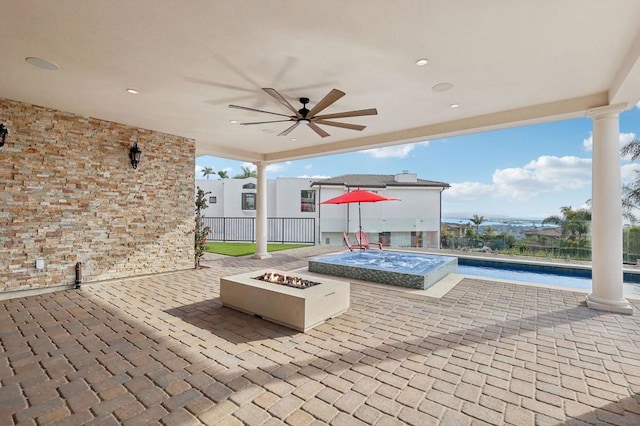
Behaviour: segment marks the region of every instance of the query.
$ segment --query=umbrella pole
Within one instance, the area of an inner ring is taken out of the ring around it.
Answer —
[[[361,204],[362,203],[358,202],[359,224],[359,230],[362,234],[361,217]]]

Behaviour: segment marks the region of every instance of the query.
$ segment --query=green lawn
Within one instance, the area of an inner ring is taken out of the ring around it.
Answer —
[[[254,254],[256,249],[256,243],[226,242],[207,242],[207,251],[210,252],[230,256],[242,256]],[[307,247],[311,245],[307,244],[293,244],[267,243],[267,251],[271,252],[296,248]]]

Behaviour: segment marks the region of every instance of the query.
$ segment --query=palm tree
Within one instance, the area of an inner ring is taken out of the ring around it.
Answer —
[[[582,239],[588,232],[588,223],[591,219],[591,212],[587,209],[583,209],[573,210],[571,206],[565,206],[560,208],[561,216],[553,215],[546,218],[542,221],[542,224],[554,224],[560,226],[562,235],[565,238],[568,234],[570,240]]]
[[[624,146],[621,150],[621,155],[625,157],[630,155],[631,160],[634,161],[640,157],[640,139],[636,139],[631,141]]]
[[[484,229],[484,236],[488,238],[493,238],[495,235],[495,230],[490,226],[486,226]]]
[[[471,219],[469,219],[476,227],[476,233],[479,233],[479,227],[484,221],[484,216],[479,216],[476,214],[475,213]]]
[[[242,166],[241,169],[242,169],[242,173],[235,176],[234,175],[234,179],[255,178],[257,178],[257,172],[249,167]]]
[[[224,170],[221,170],[217,172],[217,173],[220,179],[225,179],[229,178],[228,173],[228,172]]]
[[[632,211],[640,208],[640,175],[637,171],[635,181],[622,186],[622,200],[623,216],[633,223],[637,222],[637,218]],[[621,154],[623,157],[630,156],[631,160],[634,161],[640,157],[640,139],[635,139],[624,146],[621,150]]]
[[[209,180],[209,176],[213,174],[214,174],[214,169],[211,167],[204,167],[201,172],[202,172],[202,175],[208,179],[206,180]]]

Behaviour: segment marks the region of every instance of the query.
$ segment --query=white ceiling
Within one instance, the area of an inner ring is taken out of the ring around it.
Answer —
[[[426,139],[528,123],[580,116],[589,108],[626,102],[631,108],[640,98],[640,0],[482,0],[324,0],[320,1],[288,0],[120,0],[67,1],[3,0],[0,33],[0,97],[11,99],[196,139],[198,156],[208,154],[249,161],[277,161]],[[334,87],[347,93],[323,114],[376,107],[379,115],[336,120],[368,126],[362,132],[334,127],[324,127],[332,136],[323,139],[303,125],[287,136],[276,136],[291,124],[287,122],[244,127],[229,121],[268,121],[279,117],[227,108],[229,103],[286,114],[287,110],[261,90],[264,86],[277,89],[298,109],[298,97],[310,97],[312,106]],[[46,71],[25,63],[28,56],[44,58],[61,66],[59,71]],[[431,88],[442,81],[454,84],[451,91],[436,93]],[[429,64],[421,68],[414,64],[420,58],[429,58]],[[126,88],[137,88],[139,95],[128,95]],[[456,109],[448,108],[453,102],[461,105]]]

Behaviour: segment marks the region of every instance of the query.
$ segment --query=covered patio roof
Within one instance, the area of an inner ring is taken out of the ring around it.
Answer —
[[[198,155],[212,155],[254,162],[273,162],[435,138],[523,124],[583,116],[588,109],[613,104],[632,106],[640,100],[640,1],[560,0],[555,2],[495,0],[485,2],[405,0],[400,3],[383,0],[303,2],[264,0],[238,1],[190,1],[184,4],[157,0],[76,2],[10,0],[3,3],[0,52],[2,59],[1,97],[196,139]],[[326,114],[376,107],[379,115],[335,120],[367,126],[362,132],[335,127],[324,128],[332,135],[323,139],[304,125],[285,136],[278,136],[290,123],[243,126],[229,122],[267,121],[277,116],[227,108],[233,104],[285,114],[289,111],[260,89],[274,87],[299,109],[299,97],[309,97],[311,107],[335,87],[347,94],[325,110]],[[45,71],[24,61],[31,56],[58,64],[58,71]],[[450,83],[450,90],[436,91],[441,83]],[[416,66],[418,59],[428,59],[426,66]],[[138,95],[128,94],[125,89],[137,89]]]

